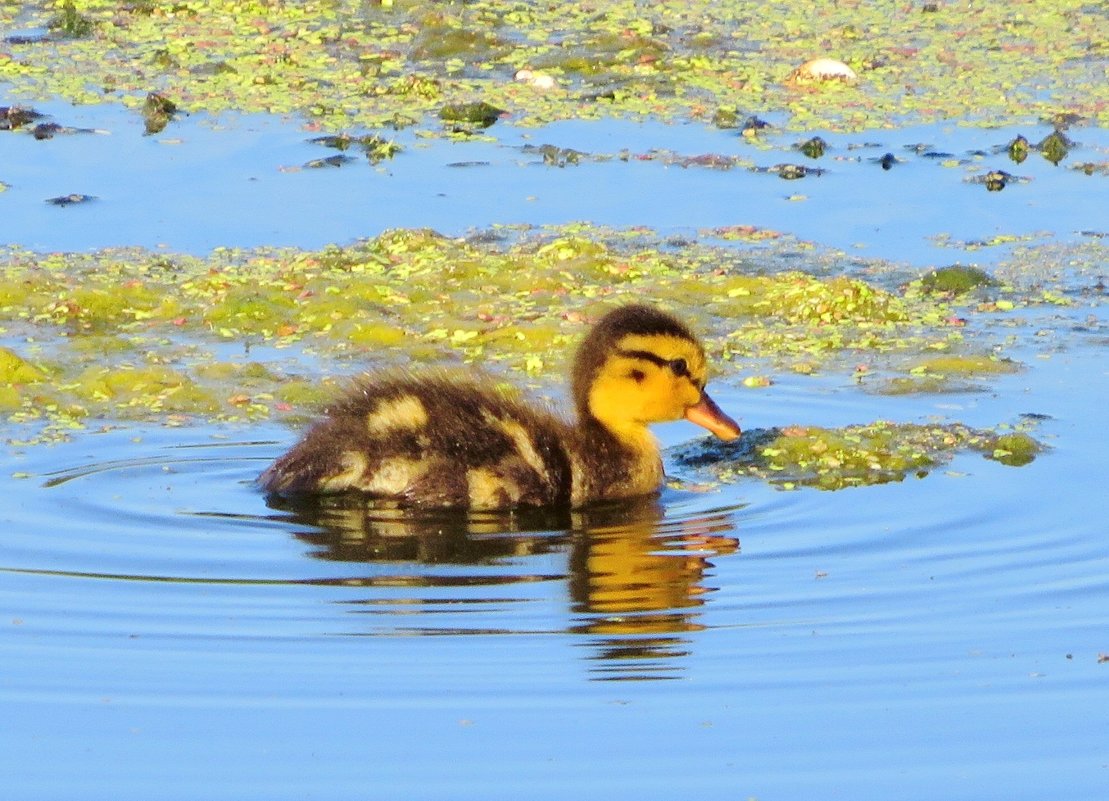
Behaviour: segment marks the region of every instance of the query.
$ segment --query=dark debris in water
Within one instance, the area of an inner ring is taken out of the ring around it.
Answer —
[[[46,116],[32,109],[16,106],[0,106],[0,131],[14,131]]]
[[[14,131],[27,129],[36,140],[45,140],[50,139],[57,135],[96,133],[104,133],[97,129],[69,127],[55,122],[39,122],[47,116],[32,109],[15,106],[0,106],[0,131]]]
[[[171,120],[179,111],[177,104],[160,93],[151,92],[147,94],[142,110],[146,135],[152,135],[162,132]]]
[[[789,163],[780,163],[767,168],[756,168],[754,172],[761,172],[777,174],[781,178],[785,180],[795,180],[811,176],[819,176],[825,173],[824,169]]]
[[[798,145],[797,148],[806,156],[812,159],[818,159],[825,155],[828,145],[826,141],[819,136],[814,136]]]
[[[986,189],[991,192],[1001,191],[1010,184],[1015,183],[1028,183],[1031,179],[1024,177],[1016,176],[1002,170],[992,170],[982,175],[974,176],[967,179],[968,182],[972,183],[985,185]]]
[[[1027,158],[1030,148],[1030,142],[1022,135],[1018,135],[1006,145],[1004,149],[1013,162],[1019,164],[1024,162]]]
[[[376,164],[384,160],[392,158],[402,150],[401,146],[390,140],[375,134],[352,135],[348,134],[316,136],[308,142],[344,152],[357,148],[364,153],[371,164]],[[322,166],[311,163],[305,166]]]
[[[316,169],[332,167],[340,167],[355,161],[354,157],[340,154],[312,160],[305,163],[304,167],[308,169]]]
[[[86,203],[96,200],[95,196],[77,193],[71,193],[66,195],[50,198],[45,201],[49,204],[62,207]]]
[[[882,169],[887,171],[897,164],[902,162],[898,158],[888,151],[883,156],[870,160],[874,163],[878,164]]]
[[[550,144],[538,145],[524,145],[520,150],[526,154],[540,156],[544,165],[549,166],[564,167],[568,165],[577,165],[586,160],[595,158],[588,153],[571,148],[565,148]]]

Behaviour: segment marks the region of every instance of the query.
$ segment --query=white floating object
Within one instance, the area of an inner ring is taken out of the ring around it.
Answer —
[[[806,62],[792,72],[787,79],[790,82],[800,84],[821,81],[838,81],[850,84],[857,82],[858,76],[853,69],[841,61],[829,58],[816,58]]]
[[[545,73],[538,72],[528,69],[521,69],[515,73],[514,79],[518,82],[525,83],[533,87],[544,90],[554,89],[556,83],[552,76]]]

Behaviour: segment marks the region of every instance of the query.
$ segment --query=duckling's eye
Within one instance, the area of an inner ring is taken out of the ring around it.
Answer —
[[[676,377],[689,377],[690,375],[687,362],[684,358],[679,358],[669,361],[669,367]]]

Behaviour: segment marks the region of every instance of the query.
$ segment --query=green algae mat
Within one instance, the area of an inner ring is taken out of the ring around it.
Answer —
[[[372,240],[318,251],[218,251],[206,257],[157,254],[142,250],[42,255],[11,248],[0,257],[0,320],[8,345],[0,349],[0,406],[12,424],[9,443],[48,441],[80,431],[147,421],[171,425],[277,419],[300,425],[343,386],[342,375],[378,367],[435,365],[478,366],[493,380],[529,384],[541,393],[553,392],[574,345],[602,311],[626,299],[648,299],[697,322],[723,381],[755,391],[784,374],[852,381],[868,392],[883,394],[963,392],[1024,368],[1005,351],[1016,313],[1100,303],[1095,274],[1054,287],[1032,285],[976,280],[975,271],[957,266],[911,276],[888,269],[869,277],[816,274],[840,257],[783,237],[743,251],[706,241],[667,245],[646,232],[566,226],[546,229],[502,229],[467,239],[445,237],[430,231],[390,231]],[[712,481],[756,474],[784,486],[811,485],[835,488],[925,473],[957,450],[971,448],[1007,464],[1027,464],[1040,448],[1026,433],[1035,422],[985,432],[961,426],[874,425],[839,431],[800,427],[745,437],[738,450],[717,452],[697,443],[682,457],[690,467],[713,462]],[[798,250],[811,271],[795,269]]]
[[[62,97],[81,103],[117,102],[141,109],[152,92],[184,111],[231,109],[300,115],[329,130],[418,125],[437,132],[491,124],[503,113],[524,124],[614,116],[704,120],[732,126],[748,115],[783,114],[789,127],[853,130],[953,119],[985,125],[1039,120],[1109,122],[1109,88],[1104,65],[1109,51],[1109,18],[1102,4],[1076,0],[1006,3],[965,0],[932,3],[883,0],[806,4],[781,0],[635,3],[604,0],[582,4],[519,2],[310,1],[190,0],[184,2],[69,0],[62,2],[0,3],[0,29],[14,32],[0,44],[0,79],[25,98]],[[814,58],[836,59],[857,76],[857,81],[791,81],[795,68]]]

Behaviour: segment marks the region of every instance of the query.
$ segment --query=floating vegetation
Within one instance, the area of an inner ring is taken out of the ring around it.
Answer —
[[[987,190],[992,192],[1001,191],[1007,186],[1012,183],[1025,183],[1030,179],[1016,176],[1002,170],[992,170],[982,175],[974,176],[967,179],[968,182],[979,184],[984,184]]]
[[[0,131],[14,131],[46,116],[31,109],[14,106],[0,106]]]
[[[776,174],[781,178],[785,180],[797,180],[812,175],[818,176],[824,174],[825,170],[818,168],[786,163],[781,163],[768,168],[761,168],[754,170],[757,172],[763,172]]]
[[[591,158],[589,154],[570,148],[563,148],[549,144],[539,146],[525,145],[521,148],[522,152],[528,154],[536,154],[540,156],[543,164],[549,166],[564,167],[568,165],[577,165],[587,158]]]
[[[14,385],[38,383],[45,378],[44,372],[22,358],[10,349],[0,347],[0,383],[8,385]]]
[[[963,294],[978,288],[995,286],[997,282],[987,273],[983,270],[973,266],[953,265],[932,270],[925,274],[920,280],[920,286],[924,291],[938,293]]]
[[[142,109],[145,131],[148,136],[159,133],[165,129],[169,122],[178,111],[178,107],[175,103],[159,93],[152,92],[147,94]]]
[[[94,32],[95,24],[92,19],[78,12],[73,0],[66,0],[62,3],[60,12],[47,22],[47,27],[57,36],[67,39],[81,39],[89,36]]]
[[[813,159],[821,158],[825,153],[828,146],[826,141],[817,135],[797,145],[798,149],[806,156]]]
[[[1066,298],[1038,281],[1033,291],[987,302],[956,294],[920,291],[919,283],[807,274],[793,269],[800,249],[814,268],[842,271],[842,256],[821,253],[776,232],[745,226],[710,229],[674,248],[649,231],[570,225],[543,229],[499,228],[466,238],[449,238],[428,230],[395,230],[347,247],[243,251],[220,249],[203,258],[127,248],[100,252],[36,254],[18,249],[0,250],[0,319],[8,350],[0,350],[0,378],[7,378],[1,404],[10,422],[47,423],[64,432],[90,420],[139,419],[169,423],[303,416],[330,393],[326,378],[381,366],[476,364],[494,374],[515,370],[542,384],[562,374],[568,354],[588,326],[615,303],[644,298],[697,321],[724,379],[755,388],[774,384],[777,369],[804,376],[842,368],[868,391],[958,391],[1021,368],[982,340],[969,344],[968,316],[979,320],[1006,304],[1059,303]],[[1074,253],[1061,251],[1031,261],[1074,269]],[[1097,239],[1088,258],[1095,275],[1103,263]],[[709,244],[716,240],[740,240],[743,247]],[[874,368],[856,376],[860,360]],[[882,383],[892,372],[901,386]],[[950,304],[970,303],[956,315]]]
[[[345,134],[316,137],[310,140],[312,144],[317,144],[344,152],[352,148],[358,148],[364,153],[371,164],[376,164],[384,160],[391,159],[402,150],[401,146],[380,136],[372,134],[353,136]]]
[[[81,204],[90,202],[96,199],[95,196],[77,193],[71,193],[69,194],[46,199],[46,202],[52,205],[63,207],[73,205]]]
[[[469,103],[451,104],[442,107],[439,112],[439,118],[447,122],[466,124],[486,128],[491,126],[507,112],[483,101]]]
[[[1019,363],[993,355],[948,353],[941,355],[915,359],[902,366],[906,374],[878,380],[877,384],[866,381],[863,386],[876,394],[893,395],[952,393],[982,390],[981,380],[1019,371],[1022,367]]]
[[[340,154],[317,159],[312,159],[304,164],[305,169],[315,169],[331,167],[340,167],[356,160],[352,157]]]
[[[1030,142],[1022,135],[1017,135],[1006,147],[1009,158],[1014,162],[1018,164],[1022,163],[1027,159],[1030,149]]]
[[[1044,138],[1037,146],[1042,156],[1051,163],[1056,165],[1065,159],[1073,145],[1060,131],[1056,130]]]
[[[0,55],[0,77],[21,95],[140,105],[151,87],[194,111],[240,110],[304,115],[329,130],[427,123],[449,98],[479,98],[528,125],[575,118],[654,116],[702,120],[756,134],[744,121],[752,111],[784,118],[777,124],[796,130],[870,128],[893,119],[905,124],[964,119],[980,123],[1077,119],[1104,126],[1109,116],[1100,45],[1109,38],[1109,22],[1096,3],[1079,0],[1025,4],[1017,20],[1008,4],[924,4],[943,9],[923,19],[919,4],[891,2],[801,5],[785,0],[728,0],[707,6],[647,5],[604,0],[586,5],[523,3],[508,6],[484,0],[456,4],[335,2],[322,4],[275,0],[264,4],[264,13],[247,13],[241,0],[193,0],[187,3],[116,2],[110,0],[0,6],[0,24],[30,29],[53,26],[49,37],[13,37]],[[798,70],[799,59],[833,50],[836,58],[813,59]]]
[[[1026,432],[979,430],[960,424],[926,425],[881,421],[835,429],[800,426],[745,431],[740,440],[730,444],[703,438],[669,451],[676,464],[700,477],[728,483],[751,477],[763,479],[782,489],[810,488],[832,490],[902,481],[909,477],[921,478],[950,461],[958,452],[970,450],[1011,467],[1030,463],[1042,447]]]
[[[839,60],[826,57],[821,57],[807,61],[791,72],[787,78],[787,82],[796,85],[803,85],[826,82],[837,82],[847,84],[855,84],[858,80],[858,75],[851,67]]]

